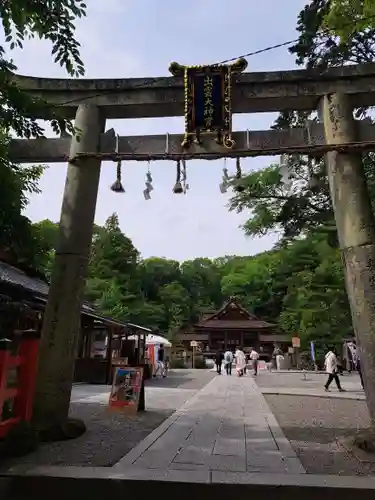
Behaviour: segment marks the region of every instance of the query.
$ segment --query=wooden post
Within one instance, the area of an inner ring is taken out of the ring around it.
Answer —
[[[13,408],[15,413],[21,420],[30,421],[32,416],[35,388],[39,350],[39,341],[38,334],[35,330],[25,331],[22,337],[18,354],[21,358],[22,361],[19,368],[18,385],[19,389],[14,399],[14,404]]]
[[[326,154],[326,165],[340,248],[344,265],[346,286],[349,299],[354,329],[357,334],[367,402],[373,427],[375,423],[375,274],[375,226],[372,208],[363,168],[361,155],[357,153],[342,153],[334,151]],[[356,141],[355,123],[351,104],[348,96],[337,94],[326,95],[322,100],[320,108],[320,115],[324,123],[325,136],[327,144],[336,144],[352,142]]]
[[[11,341],[5,338],[0,340],[0,411],[2,412],[4,404],[6,400],[7,390],[8,371],[9,365],[9,361],[11,357]]]
[[[111,326],[109,329],[108,334],[107,355],[107,368],[106,383],[108,386],[111,382],[112,376],[112,368],[113,340],[114,328]]]
[[[40,347],[38,373],[35,398],[34,419],[38,427],[48,427],[64,423],[68,416],[73,377],[77,340],[80,327],[80,312],[88,263],[97,198],[100,174],[101,160],[94,157],[86,158],[82,157],[69,164],[68,167],[59,228],[59,241],[54,263],[47,305],[44,317]],[[100,135],[104,132],[105,120],[97,106],[90,104],[80,104],[77,111],[75,125],[79,131],[79,138],[72,137],[70,157],[74,157],[79,153],[100,151]]]

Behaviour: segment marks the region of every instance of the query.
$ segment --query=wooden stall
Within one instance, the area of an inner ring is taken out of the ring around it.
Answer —
[[[81,329],[78,342],[77,357],[75,368],[74,381],[79,382],[102,384],[110,384],[112,380],[113,368],[113,360],[122,357],[127,357],[130,366],[145,365],[144,338],[151,330],[140,326],[120,321],[98,314],[90,304],[84,303],[81,309]],[[5,336],[10,335],[15,330],[22,330],[33,329],[40,331],[43,319],[44,310],[47,303],[49,287],[42,277],[14,266],[5,261],[0,261],[0,335]],[[128,336],[136,335],[138,341],[128,341]]]

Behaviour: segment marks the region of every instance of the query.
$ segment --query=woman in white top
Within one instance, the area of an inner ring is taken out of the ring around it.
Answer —
[[[334,349],[328,351],[325,357],[325,369],[328,374],[328,378],[326,383],[324,387],[327,392],[329,391],[329,387],[332,381],[335,380],[337,387],[340,392],[344,392],[344,389],[342,389],[338,375],[338,362],[336,354]]]
[[[239,376],[243,376],[245,368],[246,368],[246,357],[244,353],[241,348],[238,348],[235,353],[237,375]]]

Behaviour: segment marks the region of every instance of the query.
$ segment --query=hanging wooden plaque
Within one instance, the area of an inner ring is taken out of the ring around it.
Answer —
[[[174,76],[184,76],[185,104],[185,132],[182,146],[187,149],[192,142],[201,144],[204,135],[213,135],[218,143],[228,148],[232,148],[234,144],[232,137],[232,75],[242,73],[247,68],[247,60],[240,59],[233,64],[228,65],[183,66],[175,62],[171,63],[169,70]]]

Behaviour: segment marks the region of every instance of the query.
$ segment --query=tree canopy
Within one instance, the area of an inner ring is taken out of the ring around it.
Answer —
[[[375,3],[371,0],[330,0],[327,4],[327,13],[325,16],[325,26],[338,36],[345,42],[353,38],[356,33],[371,28],[375,28]]]
[[[308,234],[312,230],[318,229],[329,233],[331,243],[335,245],[336,239],[328,182],[323,158],[312,159],[304,155],[289,155],[285,160],[288,165],[290,174],[288,183],[284,182],[280,163],[269,165],[244,177],[241,182],[245,190],[235,193],[230,202],[230,209],[240,212],[249,211],[249,218],[244,225],[245,232],[250,236],[259,236],[275,231],[279,232],[282,241],[289,241]],[[289,48],[290,53],[295,55],[297,65],[312,68],[325,69],[332,66],[340,66],[353,63],[359,64],[375,62],[375,27],[356,31],[353,36],[344,41],[337,38],[336,34],[324,29],[327,15],[335,2],[324,0],[311,0],[299,14],[297,20],[298,41]],[[290,111],[280,114],[272,128],[283,130],[293,127],[308,127],[308,120],[316,120],[315,113]],[[364,156],[364,167],[372,197],[375,201],[374,168],[375,155],[372,153]],[[367,109],[360,109],[355,112],[357,118],[367,116]]]
[[[72,125],[60,118],[58,110],[50,107],[47,102],[34,98],[20,88],[13,76],[17,69],[16,63],[10,57],[12,50],[17,47],[22,49],[29,39],[37,37],[52,42],[52,54],[54,61],[64,67],[70,76],[77,76],[85,73],[79,52],[79,43],[75,37],[74,20],[85,15],[86,5],[80,0],[33,1],[23,0],[7,0],[0,3],[0,16],[5,42],[0,48],[0,84],[1,88],[0,101],[0,225],[0,247],[14,254],[14,259],[19,265],[23,263],[34,269],[40,264],[33,260],[33,255],[40,254],[39,243],[28,219],[22,214],[28,202],[28,194],[38,191],[38,181],[43,171],[43,166],[22,167],[13,163],[9,156],[9,142],[12,135],[28,138],[42,136],[44,131],[35,118],[37,110],[42,111],[56,132],[67,129],[74,133]]]

